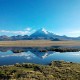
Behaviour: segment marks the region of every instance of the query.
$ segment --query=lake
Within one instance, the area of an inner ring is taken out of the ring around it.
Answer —
[[[61,52],[63,53],[59,52],[51,51],[43,52],[39,52],[37,46],[36,48],[26,47],[21,47],[23,48],[19,47],[0,47],[0,65],[11,65],[17,63],[31,63],[42,64],[46,65],[44,64],[48,64],[52,61],[57,60],[62,60],[72,62],[78,62],[76,63],[80,62],[80,52]],[[21,52],[16,52],[19,51]]]

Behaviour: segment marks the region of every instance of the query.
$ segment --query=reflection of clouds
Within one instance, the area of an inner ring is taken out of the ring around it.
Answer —
[[[26,59],[31,59],[35,57],[35,55],[28,51],[27,53],[25,52],[14,54],[8,54],[4,55],[4,54],[0,56],[1,58],[12,57],[24,57]]]
[[[80,56],[80,54],[78,53],[76,54],[71,54],[75,56]]]
[[[80,51],[78,52],[69,52],[69,55],[76,56],[80,56]]]

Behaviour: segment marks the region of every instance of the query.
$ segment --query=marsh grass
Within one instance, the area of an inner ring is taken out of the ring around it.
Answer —
[[[80,78],[80,64],[78,63],[67,62],[61,61],[54,61],[52,62],[48,65],[42,65],[27,63],[21,64],[17,64],[9,66],[0,66],[0,80],[8,80],[6,79],[11,80],[13,79],[18,80],[79,80]]]

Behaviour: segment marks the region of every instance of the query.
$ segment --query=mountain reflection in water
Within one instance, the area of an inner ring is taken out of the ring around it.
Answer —
[[[63,53],[53,51],[41,52],[40,53],[39,49],[45,49],[47,48],[34,47],[30,48],[32,47],[0,47],[0,65],[9,65],[17,63],[30,63],[45,64],[49,64],[51,61],[56,60],[61,60],[73,62],[80,62],[80,52],[65,52],[67,53],[63,52]],[[59,47],[58,45],[57,47]]]

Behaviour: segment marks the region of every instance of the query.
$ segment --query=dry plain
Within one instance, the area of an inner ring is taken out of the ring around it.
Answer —
[[[43,40],[19,40],[17,41],[0,41],[0,46],[4,46],[4,47],[8,46],[11,47],[9,46],[18,47],[40,47],[53,46],[80,46],[80,41],[57,41]]]

